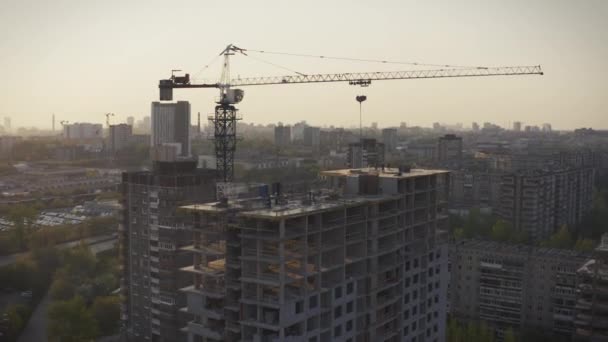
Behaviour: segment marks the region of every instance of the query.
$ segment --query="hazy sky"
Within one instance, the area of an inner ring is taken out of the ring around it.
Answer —
[[[104,112],[116,112],[115,122],[122,122],[128,116],[139,118],[149,114],[151,101],[158,101],[158,79],[169,77],[171,68],[183,69],[193,74],[200,70],[229,43],[245,48],[307,54],[448,64],[500,66],[507,65],[542,65],[545,76],[530,76],[427,80],[376,81],[367,89],[341,83],[247,87],[244,101],[239,105],[245,121],[262,123],[307,121],[317,125],[358,125],[358,105],[353,97],[365,93],[369,99],[364,105],[364,123],[375,121],[383,127],[406,122],[410,125],[429,125],[433,122],[464,123],[492,121],[504,126],[519,120],[529,124],[552,123],[555,128],[591,127],[608,129],[608,1],[519,0],[499,1],[316,1],[216,1],[200,0],[186,1],[0,0],[0,116],[12,116],[13,126],[32,125],[51,127],[51,112],[56,114],[57,120],[105,122]],[[256,57],[305,73],[321,73],[412,69],[405,65],[386,65],[251,54]],[[244,57],[236,56],[232,62],[232,76],[282,75],[290,72]],[[191,101],[193,113],[211,114],[217,90],[176,90],[175,99]],[[203,71],[202,76],[214,80],[219,79],[221,63],[217,62]]]

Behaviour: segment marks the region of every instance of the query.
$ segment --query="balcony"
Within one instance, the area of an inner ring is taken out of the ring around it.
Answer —
[[[206,296],[211,298],[215,298],[217,299],[225,297],[225,287],[220,284],[215,285],[210,283],[205,283],[198,288],[193,285],[185,287],[180,289],[180,291],[185,292],[189,292]]]
[[[243,320],[239,321],[242,326],[251,326],[264,329],[279,332],[280,328],[277,321],[277,324],[269,324],[262,321],[251,318],[250,318]],[[277,340],[276,341],[280,341],[278,339],[278,335],[276,336]],[[273,338],[272,342],[273,341],[275,341]]]
[[[213,327],[207,327],[195,322],[189,322],[187,327],[188,331],[196,335],[205,337],[213,340],[222,341],[223,339],[223,327],[219,326]]]
[[[347,229],[346,235],[346,239],[347,243],[356,242],[363,240],[365,237],[365,232],[361,231],[349,230]]]

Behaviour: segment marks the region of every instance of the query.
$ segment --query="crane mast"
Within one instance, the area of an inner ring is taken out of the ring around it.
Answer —
[[[214,125],[214,144],[216,159],[216,166],[219,180],[223,182],[232,182],[234,175],[234,156],[236,149],[237,138],[236,125],[241,118],[238,114],[238,110],[234,105],[242,101],[245,92],[240,89],[232,89],[233,86],[285,85],[290,84],[347,82],[351,85],[356,85],[364,87],[369,86],[372,81],[389,80],[452,78],[494,76],[544,75],[540,66],[475,67],[459,68],[446,68],[427,70],[416,70],[381,72],[366,72],[323,74],[314,74],[308,75],[296,72],[296,75],[263,77],[238,78],[230,79],[230,57],[238,53],[247,56],[246,50],[230,44],[220,54],[224,60],[220,80],[216,83],[199,84],[191,83],[190,75],[176,76],[174,69],[170,78],[159,81],[160,101],[173,101],[173,89],[190,88],[217,88],[220,92],[214,114],[208,118]]]

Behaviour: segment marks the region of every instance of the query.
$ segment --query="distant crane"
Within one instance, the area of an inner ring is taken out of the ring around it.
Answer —
[[[106,123],[109,130],[110,126],[110,118],[111,116],[115,116],[115,114],[113,113],[105,113],[106,119]]]
[[[69,128],[66,132],[65,126],[69,124],[69,121],[63,120],[61,120],[60,123],[62,127],[63,135],[64,133],[64,138],[69,138]]]
[[[160,101],[173,101],[173,89],[188,88],[215,88],[220,90],[220,98],[216,101],[215,114],[210,119],[214,124],[214,140],[216,159],[216,166],[220,180],[224,182],[231,182],[234,176],[234,156],[237,141],[236,124],[240,119],[237,115],[237,109],[233,106],[243,100],[244,91],[240,89],[233,89],[232,86],[249,86],[310,83],[348,82],[351,85],[366,87],[370,85],[372,81],[381,80],[421,79],[492,76],[523,75],[544,75],[540,66],[475,67],[469,67],[396,62],[322,56],[300,55],[289,53],[270,52],[258,50],[246,50],[230,44],[218,55],[223,57],[224,62],[220,79],[217,83],[197,84],[191,83],[190,75],[176,76],[174,73],[181,70],[172,70],[171,78],[159,80]],[[381,72],[364,72],[350,73],[316,74],[307,75],[290,69],[296,75],[242,78],[230,79],[230,56],[237,54],[248,56],[247,52],[252,52],[294,56],[384,63],[432,66],[440,69]]]

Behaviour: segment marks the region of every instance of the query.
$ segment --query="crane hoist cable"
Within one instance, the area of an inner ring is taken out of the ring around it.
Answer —
[[[216,55],[205,65],[199,70],[195,73],[193,74],[192,79],[195,80],[199,80],[199,77],[212,65],[219,59],[220,55]]]
[[[386,60],[366,59],[345,57],[341,57],[321,55],[317,55],[301,54],[269,51],[263,50],[247,49],[246,51],[250,52],[254,52],[264,54],[269,54],[291,56],[295,57],[316,58],[323,59],[342,60],[356,62],[366,62],[386,64],[393,64],[408,65],[419,66],[440,67],[459,68],[482,69],[488,69],[484,66],[469,66],[446,64],[434,64],[415,62],[393,61]]]
[[[290,68],[284,66],[268,61],[248,55],[245,55],[248,57],[255,60],[272,66],[288,71],[295,73],[302,76],[306,76],[306,74],[304,73],[299,72]]]

